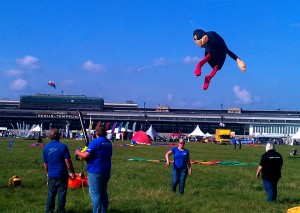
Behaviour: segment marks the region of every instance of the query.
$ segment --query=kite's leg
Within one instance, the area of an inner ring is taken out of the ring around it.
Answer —
[[[201,74],[201,69],[203,65],[211,59],[211,55],[209,54],[207,54],[197,65],[195,70],[194,73],[196,76],[200,76]]]
[[[203,86],[203,90],[207,90],[209,86],[211,79],[214,77],[218,70],[218,65],[216,65],[210,74],[209,76],[208,74],[205,78],[204,84]]]

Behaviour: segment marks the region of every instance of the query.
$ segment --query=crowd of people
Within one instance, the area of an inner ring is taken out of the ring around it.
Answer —
[[[92,203],[93,212],[107,212],[109,202],[107,190],[111,172],[112,142],[106,138],[106,127],[99,122],[94,133],[94,138],[85,150],[76,150],[75,155],[86,161],[87,165],[89,192]],[[57,212],[65,212],[65,208],[68,185],[68,179],[74,180],[76,177],[68,146],[60,142],[60,134],[58,128],[53,128],[49,131],[50,143],[45,146],[43,152],[43,162],[47,177],[48,193],[46,205],[46,212],[54,212],[55,208],[55,198],[58,196]],[[277,200],[277,186],[281,175],[281,171],[283,164],[283,159],[280,153],[276,151],[275,144],[269,142],[266,146],[266,151],[262,156],[256,174],[257,178],[262,178],[262,183],[267,195],[267,202],[273,202]],[[179,195],[183,195],[185,190],[185,184],[187,176],[192,174],[192,168],[190,158],[190,152],[185,147],[186,140],[180,138],[177,145],[166,152],[165,156],[166,160],[166,166],[169,167],[172,161],[171,178],[171,191],[176,192],[178,187]],[[173,154],[173,162],[169,157]]]

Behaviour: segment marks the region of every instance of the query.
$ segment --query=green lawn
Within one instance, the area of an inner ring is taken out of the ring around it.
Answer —
[[[235,149],[230,145],[224,145],[193,143],[187,143],[186,148],[190,150],[191,160],[202,161],[219,160],[223,162],[237,162],[244,163],[248,165],[209,165],[193,164],[193,174],[187,178],[184,196],[172,193],[170,189],[171,173],[171,168],[165,166],[165,162],[155,162],[145,161],[145,159],[161,160],[170,147],[166,146],[148,146],[144,145],[122,146],[116,146],[130,143],[126,141],[113,143],[113,164],[111,178],[108,189],[110,202],[109,207],[109,212],[123,213],[128,212],[174,212],[207,213],[222,212],[226,213],[257,212],[285,212],[290,208],[300,205],[300,158],[289,156],[292,146],[278,144],[277,149],[284,157],[284,165],[279,186],[278,203],[266,204],[266,195],[263,189],[261,181],[255,177],[257,166],[261,156],[265,150],[265,146],[243,146],[241,150]],[[31,140],[15,139],[12,151],[8,153],[8,139],[2,139],[0,143],[0,212],[16,213],[31,212],[45,212],[45,204],[47,195],[46,176],[41,159],[43,147],[33,147],[29,145],[37,142]],[[88,189],[68,189],[66,212],[91,212],[91,207]],[[22,186],[18,188],[8,188],[8,179],[14,175],[22,177]],[[61,140],[68,145],[72,156],[77,148],[83,146],[83,141]],[[72,157],[76,172],[81,172],[82,162]],[[128,158],[141,158],[141,161],[129,161]],[[43,143],[48,143],[48,139],[44,139]]]

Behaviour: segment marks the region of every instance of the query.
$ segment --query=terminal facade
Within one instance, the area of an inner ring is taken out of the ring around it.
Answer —
[[[200,128],[204,133],[214,134],[216,129],[220,128],[220,124],[224,124],[225,128],[229,129],[237,135],[241,135],[247,137],[287,137],[296,134],[300,126],[300,111],[284,111],[280,110],[268,111],[242,110],[241,108],[232,108],[221,110],[181,109],[175,109],[165,106],[159,106],[152,108],[138,107],[138,105],[131,101],[127,101],[124,103],[107,103],[101,98],[89,97],[82,95],[57,95],[37,94],[30,96],[21,96],[19,101],[0,100],[0,127],[6,127],[9,129],[16,129],[26,125],[43,124],[43,129],[48,129],[51,127],[56,127],[60,129],[65,129],[67,123],[70,130],[80,130],[81,128],[77,112],[77,109],[81,111],[87,129],[92,120],[95,127],[97,122],[110,123],[110,128],[116,122],[124,125],[129,122],[129,130],[136,122],[136,131],[141,130],[146,131],[151,125],[159,133],[167,133],[178,132],[190,134],[198,124]]]

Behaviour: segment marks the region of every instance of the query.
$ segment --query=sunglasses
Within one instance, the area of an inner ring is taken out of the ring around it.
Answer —
[[[178,143],[184,145],[185,143],[184,142],[180,142]]]

